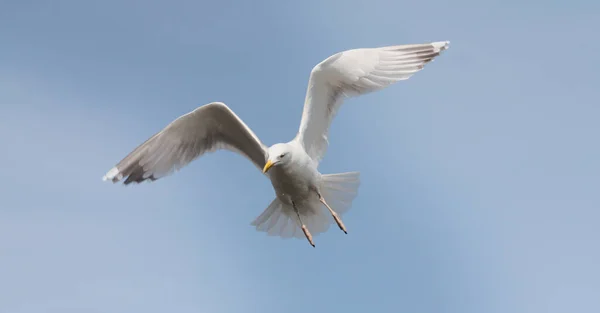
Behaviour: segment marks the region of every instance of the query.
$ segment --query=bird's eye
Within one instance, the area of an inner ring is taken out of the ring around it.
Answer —
[[[280,155],[279,158],[283,158],[285,155],[285,153],[284,153]]]

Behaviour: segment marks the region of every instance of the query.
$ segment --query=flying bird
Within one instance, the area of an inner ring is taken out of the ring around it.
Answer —
[[[313,68],[310,74],[299,131],[291,141],[267,147],[241,119],[223,102],[211,102],[179,117],[136,148],[107,173],[102,179],[115,183],[121,181],[125,184],[156,180],[180,169],[205,153],[225,149],[236,152],[246,157],[270,180],[277,196],[251,224],[259,231],[267,232],[271,236],[306,238],[314,248],[313,234],[325,232],[333,220],[343,232],[347,234],[347,229],[342,220],[342,214],[348,211],[357,194],[360,181],[358,171],[332,174],[320,174],[318,167],[328,148],[328,130],[333,119],[346,98],[357,96],[382,89],[398,81],[408,79],[445,50],[449,48],[449,41],[427,43],[353,49],[337,53],[327,58]]]

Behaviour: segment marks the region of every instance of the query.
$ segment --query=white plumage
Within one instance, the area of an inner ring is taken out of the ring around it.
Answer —
[[[327,133],[332,120],[342,103],[344,97],[356,96],[382,89],[395,82],[407,79],[423,68],[425,64],[431,61],[443,50],[448,49],[449,41],[426,44],[404,45],[375,48],[354,49],[338,53],[324,60],[313,68],[309,81],[298,139],[302,141],[309,155],[315,160],[319,160],[324,156],[327,146]]]
[[[276,193],[276,199],[251,223],[260,231],[264,231],[271,235],[286,237],[306,237],[314,247],[312,235],[326,231],[333,220],[346,232],[341,216],[350,208],[359,186],[359,172],[321,174],[317,168],[327,149],[328,143],[327,139],[329,126],[346,97],[356,96],[382,89],[398,81],[408,79],[450,46],[448,41],[430,43],[347,50],[331,56],[315,66],[310,75],[301,122],[297,136],[289,142],[266,147],[245,123],[229,108],[224,103],[214,102],[200,107],[178,118],[135,149],[106,174],[102,179],[116,182],[125,179],[124,184],[158,179],[184,166],[205,153],[221,149],[227,149],[240,153],[250,160],[269,177]]]

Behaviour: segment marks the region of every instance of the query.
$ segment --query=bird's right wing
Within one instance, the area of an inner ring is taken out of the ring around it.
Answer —
[[[198,157],[208,152],[212,152],[218,149],[225,149],[237,152],[243,155],[253,162],[255,166],[262,170],[265,164],[265,159],[267,148],[244,122],[228,107],[224,103],[214,102],[197,108],[193,111],[179,117],[135,149],[105,175],[102,180],[110,180],[115,183],[125,178],[124,185],[133,182],[138,183],[147,180],[155,180],[165,176],[185,166]]]
[[[311,158],[317,162],[324,156],[328,143],[327,139],[329,127],[333,119],[345,98],[364,94],[382,89],[396,82],[407,79],[424,68],[424,65],[431,61],[450,45],[448,41],[422,44],[412,44],[372,48],[353,49],[341,52],[331,56],[315,66],[310,75],[299,132],[296,138],[302,145]]]

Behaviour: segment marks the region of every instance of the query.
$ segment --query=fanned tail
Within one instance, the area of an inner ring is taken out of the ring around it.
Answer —
[[[271,203],[251,224],[256,227],[257,231],[265,232],[270,236],[278,236],[284,238],[305,238],[295,212],[292,206],[281,202],[277,197]],[[347,173],[326,174],[322,175],[321,188],[320,188],[322,195],[327,203],[337,212],[340,217],[351,209],[353,200],[357,196],[360,183],[359,172],[345,172]],[[325,232],[334,221],[329,212],[320,202],[316,201],[310,209],[304,209],[300,210],[300,215],[304,223],[312,234],[315,235]]]
[[[321,193],[327,203],[341,216],[345,213],[350,210],[353,200],[357,196],[360,183],[360,172],[346,172],[344,173],[328,174],[322,175],[322,180]]]

